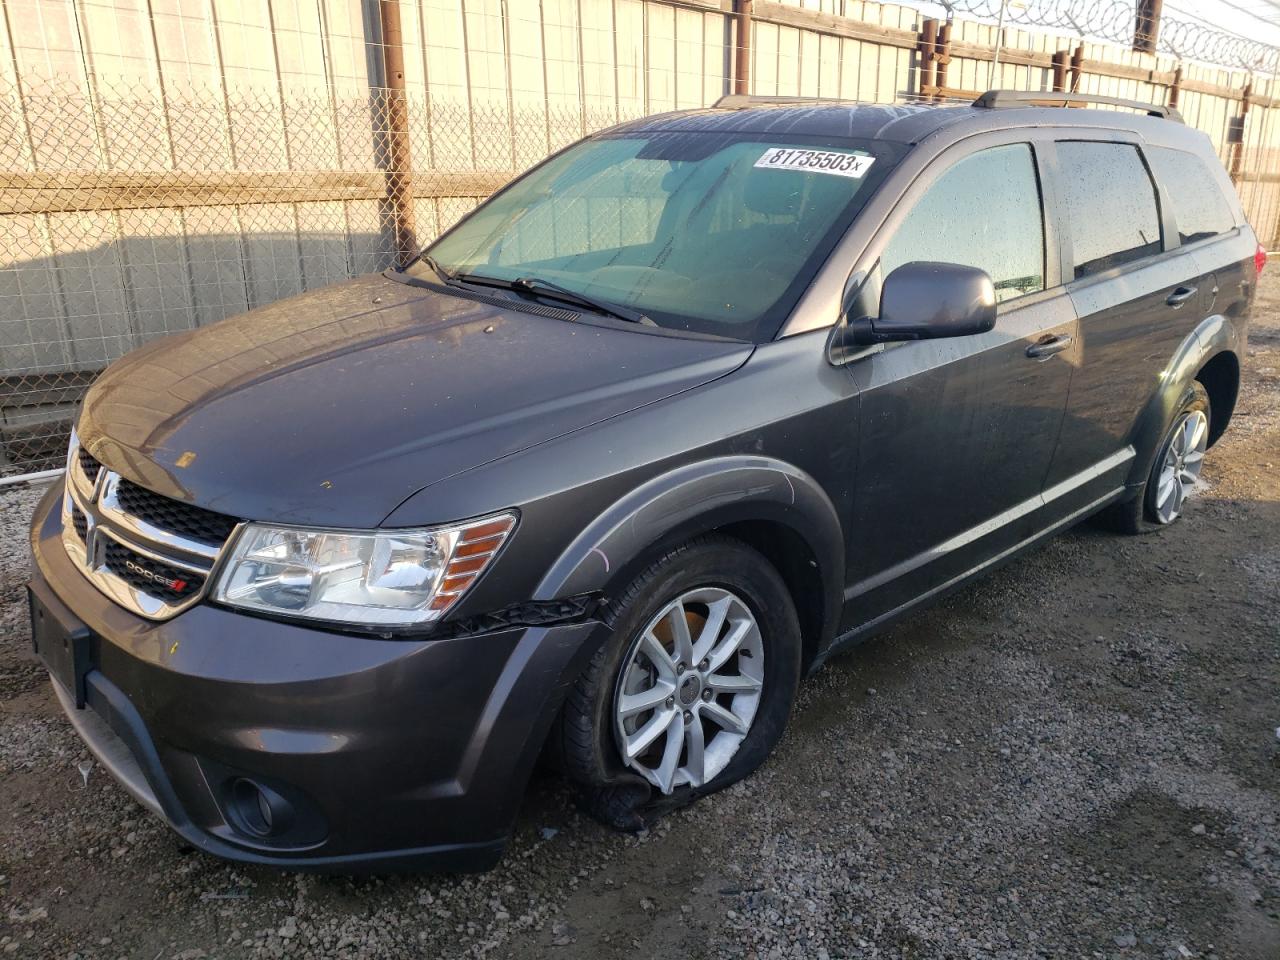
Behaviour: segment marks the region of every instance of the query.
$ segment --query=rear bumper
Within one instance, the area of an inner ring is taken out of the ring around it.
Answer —
[[[511,629],[468,638],[388,641],[337,634],[200,605],[162,624],[144,620],[111,603],[73,567],[61,546],[56,485],[38,507],[32,531],[33,591],[46,603],[87,626],[91,635],[84,710],[53,680],[64,710],[94,755],[129,792],[195,846],[227,859],[292,868],[335,872],[405,869],[471,870],[492,867],[503,850],[531,769],[566,688],[592,649],[599,623]],[[284,804],[270,836],[253,831],[241,789],[246,781]]]

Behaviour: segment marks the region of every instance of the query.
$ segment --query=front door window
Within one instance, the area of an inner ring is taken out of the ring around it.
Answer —
[[[895,231],[881,257],[882,277],[905,262],[926,261],[954,263],[984,269],[992,277],[998,301],[1004,301],[1045,288],[1045,247],[1041,200],[1033,155],[1028,144],[1013,144],[980,151],[955,163],[921,197]]]

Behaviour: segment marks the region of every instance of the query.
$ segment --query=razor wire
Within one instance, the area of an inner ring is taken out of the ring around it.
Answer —
[[[999,20],[1003,7],[1005,23],[1042,28],[1129,46],[1134,40],[1136,4],[1122,0],[973,0],[950,0],[942,5],[950,10],[990,21]],[[1274,46],[1183,16],[1166,7],[1160,19],[1156,45],[1157,52],[1182,59],[1265,73],[1275,70],[1279,51]]]

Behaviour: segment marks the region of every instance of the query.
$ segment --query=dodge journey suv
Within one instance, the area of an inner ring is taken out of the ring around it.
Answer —
[[[748,776],[779,741],[801,678],[832,655],[1081,519],[1103,511],[1123,531],[1155,530],[1182,515],[1207,451],[1230,422],[1262,252],[1208,140],[1168,109],[1080,96],[991,92],[967,107],[900,107],[728,97],[712,108],[645,118],[596,134],[554,155],[477,208],[404,269],[354,280],[143,346],[100,375],[79,411],[64,477],[40,503],[31,531],[33,639],[65,712],[100,763],[194,846],[234,860],[325,870],[485,868],[500,857],[533,765],[542,757],[569,778],[591,813],[623,830]]]

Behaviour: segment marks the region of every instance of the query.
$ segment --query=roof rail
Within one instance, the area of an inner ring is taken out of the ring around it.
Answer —
[[[731,94],[720,97],[712,106],[713,108],[732,109],[738,109],[758,105],[781,104],[791,104],[800,105],[820,103],[853,102],[839,98],[823,97],[788,96]]]
[[[972,102],[974,107],[993,109],[1027,106],[1070,106],[1078,104],[1094,104],[1123,107],[1143,112],[1149,115],[1183,123],[1182,115],[1173,107],[1122,98],[1098,95],[1049,91],[1025,91],[1001,89],[995,89],[985,92]]]

